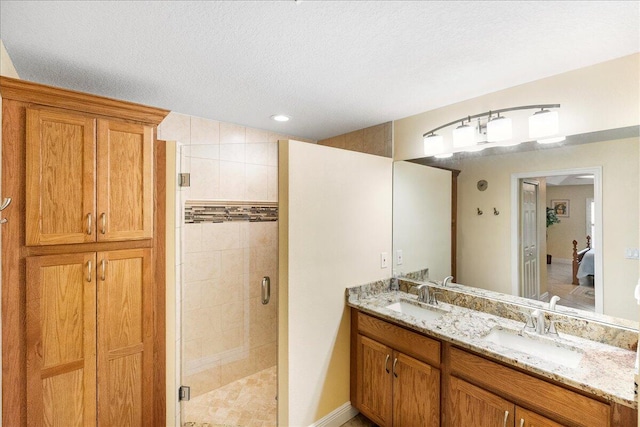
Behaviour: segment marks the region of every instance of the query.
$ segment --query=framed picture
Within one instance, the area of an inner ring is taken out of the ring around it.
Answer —
[[[551,200],[551,207],[555,213],[558,217],[569,217],[569,207],[570,205],[569,200],[564,199],[561,199],[557,200]]]

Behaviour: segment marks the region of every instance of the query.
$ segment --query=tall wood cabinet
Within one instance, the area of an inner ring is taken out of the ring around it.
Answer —
[[[13,198],[10,207],[2,212],[8,220],[2,228],[2,289],[3,421],[6,426],[152,426],[165,424],[164,313],[164,186],[164,165],[154,159],[164,150],[155,140],[155,128],[168,111],[2,77],[0,81],[2,100],[2,185],[4,196]]]

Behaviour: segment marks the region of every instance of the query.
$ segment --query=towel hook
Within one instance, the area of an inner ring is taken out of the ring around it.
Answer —
[[[483,215],[483,211],[479,208],[477,208],[477,215]]]
[[[494,206],[493,211],[494,215],[496,215],[496,216],[500,214],[500,213]]]

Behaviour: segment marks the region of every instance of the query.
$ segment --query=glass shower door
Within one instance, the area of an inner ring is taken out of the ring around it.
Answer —
[[[276,426],[277,289],[278,215],[277,200],[219,200],[220,185],[228,181],[234,181],[230,185],[240,188],[243,177],[247,188],[247,177],[254,164],[222,161],[216,158],[216,147],[193,145],[181,147],[181,168],[190,174],[190,186],[180,189],[182,215],[181,234],[182,275],[181,294],[181,353],[182,385],[190,387],[190,400],[181,403],[182,425],[196,426],[203,423],[237,426]],[[237,176],[225,176],[225,171],[236,171]],[[248,151],[255,144],[245,144]]]

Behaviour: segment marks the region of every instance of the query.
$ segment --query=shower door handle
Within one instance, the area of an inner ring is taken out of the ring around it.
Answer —
[[[270,297],[270,279],[268,276],[264,276],[262,280],[262,304],[265,305],[269,303]]]

